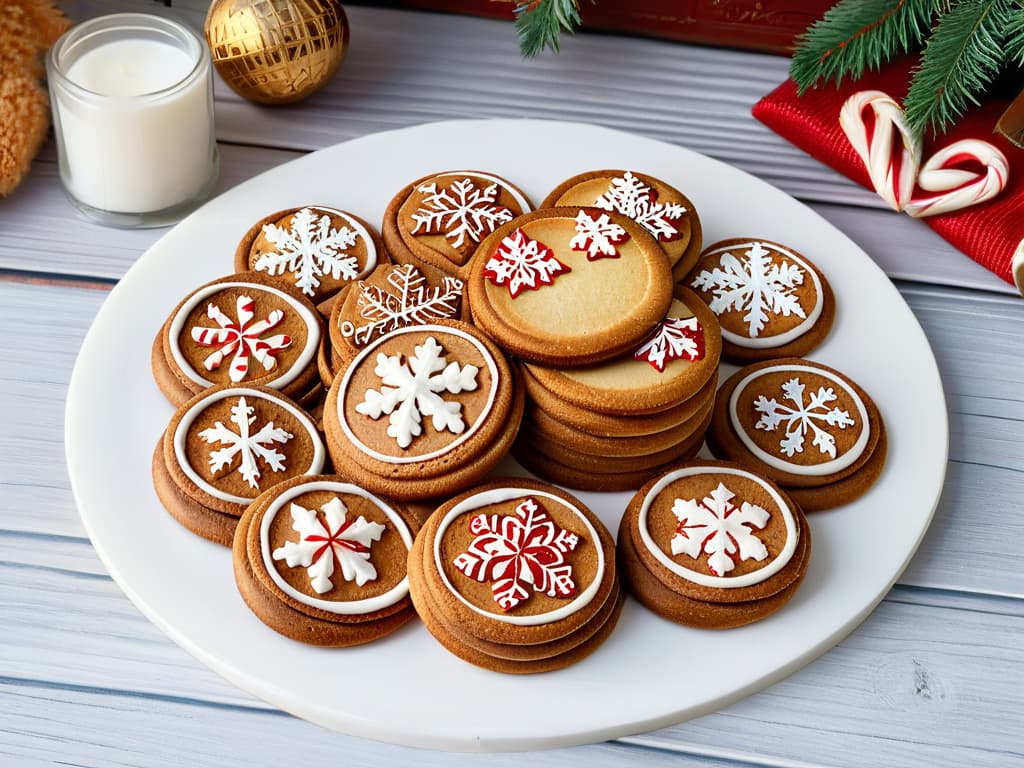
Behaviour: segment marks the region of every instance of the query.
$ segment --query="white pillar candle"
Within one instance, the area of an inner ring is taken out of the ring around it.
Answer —
[[[195,202],[209,191],[216,173],[217,159],[213,129],[211,61],[204,43],[188,29],[166,19],[142,14],[117,14],[92,20],[70,30],[52,49],[49,59],[51,98],[61,158],[61,177],[71,197],[92,213],[135,214],[138,222],[124,216],[110,223],[167,223],[159,216],[148,221],[144,215],[170,211]]]

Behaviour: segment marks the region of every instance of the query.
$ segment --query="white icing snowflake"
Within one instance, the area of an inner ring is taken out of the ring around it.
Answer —
[[[460,367],[457,362],[448,363],[441,353],[443,349],[432,336],[415,348],[415,355],[403,363],[400,355],[389,356],[379,352],[374,373],[382,380],[380,391],[372,389],[367,390],[363,401],[356,406],[356,411],[377,420],[382,414],[390,414],[387,434],[396,440],[401,449],[407,448],[415,437],[422,433],[421,416],[430,416],[435,430],[461,434],[465,428],[460,403],[445,400],[438,393],[457,393],[476,390],[478,367],[471,365]]]
[[[321,521],[315,510],[308,510],[295,503],[291,503],[292,528],[301,535],[298,542],[289,541],[272,552],[273,560],[284,559],[289,567],[306,566],[312,588],[318,594],[323,594],[334,588],[331,579],[336,567],[340,566],[343,578],[360,586],[377,578],[377,571],[370,560],[372,543],[379,540],[386,527],[379,523],[367,521],[362,515],[353,520],[346,520],[348,508],[337,496],[320,507],[325,521]]]
[[[357,257],[346,252],[356,244],[362,236],[345,225],[338,229],[331,226],[331,218],[328,214],[317,215],[312,208],[305,207],[293,215],[290,228],[286,230],[272,223],[263,226],[263,235],[278,249],[261,254],[254,265],[254,269],[275,276],[287,271],[296,273],[296,285],[306,295],[313,296],[321,283],[319,278],[327,273],[334,279],[354,280],[358,277],[359,267]]]
[[[637,222],[660,241],[669,241],[678,237],[680,233],[675,224],[686,212],[686,207],[678,203],[657,203],[658,192],[628,171],[623,176],[612,179],[609,189],[596,199],[595,205],[605,210],[618,212]]]
[[[721,576],[734,569],[736,559],[763,561],[768,555],[767,547],[753,534],[752,529],[763,529],[771,516],[764,508],[745,501],[737,508],[731,501],[736,495],[720,482],[717,488],[701,501],[676,499],[672,511],[679,523],[670,542],[672,555],[685,554],[694,559],[699,559],[702,552],[708,555],[707,566],[714,575]]]
[[[217,348],[203,360],[204,367],[211,372],[219,368],[226,357],[234,353],[229,372],[230,381],[238,383],[248,375],[250,354],[269,372],[276,367],[276,353],[292,345],[291,337],[285,334],[279,334],[264,338],[264,334],[275,327],[283,320],[285,313],[279,309],[271,311],[266,318],[250,325],[255,315],[255,302],[250,296],[238,296],[236,303],[236,321],[232,321],[217,305],[209,303],[206,315],[217,324],[219,328],[199,326],[191,328],[191,339],[201,346]]]
[[[652,334],[633,355],[635,359],[647,361],[660,372],[664,370],[667,363],[673,360],[685,358],[692,362],[704,357],[704,336],[703,329],[696,317],[682,318],[668,317],[657,326]]]
[[[506,612],[530,597],[531,591],[562,598],[571,596],[576,590],[571,564],[566,562],[566,555],[577,547],[579,536],[555,525],[541,505],[529,496],[516,506],[514,515],[474,515],[469,522],[469,530],[475,537],[464,552],[454,558],[453,565],[468,577],[482,583],[493,582],[492,591],[495,601]]]
[[[272,421],[268,422],[253,435],[249,432],[256,419],[254,407],[249,405],[243,395],[231,409],[231,422],[239,428],[237,433],[218,420],[213,427],[201,431],[198,436],[208,443],[219,443],[229,447],[211,451],[209,459],[210,470],[215,476],[222,468],[231,466],[236,455],[240,457],[238,471],[251,488],[258,488],[261,475],[258,459],[262,459],[271,470],[277,472],[284,471],[286,455],[269,446],[275,443],[284,444],[294,436],[283,429],[275,427]]]
[[[360,317],[368,322],[359,326],[349,323],[342,324],[342,334],[351,337],[360,345],[368,344],[373,338],[410,325],[427,324],[439,319],[457,318],[460,309],[463,281],[447,275],[440,286],[430,287],[425,277],[413,265],[394,266],[387,277],[388,289],[362,282],[358,283],[360,293],[356,304]]]
[[[576,251],[586,251],[588,261],[592,261],[602,258],[619,258],[616,246],[628,240],[629,236],[623,227],[613,222],[607,214],[603,213],[595,220],[586,210],[580,210],[575,220],[576,235],[570,240],[570,247]]]
[[[786,434],[780,445],[780,449],[788,458],[797,453],[802,453],[806,434],[810,430],[814,435],[812,443],[820,452],[834,459],[836,455],[835,437],[820,426],[818,422],[841,430],[856,423],[847,411],[836,407],[829,409],[828,404],[838,399],[832,387],[819,387],[804,404],[805,386],[796,377],[782,384],[782,391],[786,399],[793,403],[795,408],[780,403],[774,398],[769,399],[760,394],[755,402],[755,411],[762,414],[755,427],[760,430],[771,432],[784,423]]]
[[[448,188],[438,188],[437,183],[429,183],[418,188],[425,196],[420,208],[411,216],[416,225],[411,234],[436,234],[444,235],[453,248],[462,252],[474,248],[485,236],[513,218],[513,211],[497,203],[499,192],[497,183],[480,189],[471,178],[462,178],[454,181]]]
[[[536,290],[543,286],[552,284],[556,275],[572,271],[569,267],[558,261],[551,249],[539,241],[529,238],[521,228],[517,228],[514,232],[502,239],[496,251],[485,264],[483,275],[496,285],[507,285],[510,295],[514,298],[524,289]]]
[[[785,260],[775,264],[770,257],[771,252],[760,243],[754,243],[741,260],[727,252],[720,257],[721,267],[701,271],[692,282],[692,287],[713,293],[713,298],[709,306],[716,316],[730,310],[740,311],[749,310],[743,319],[748,325],[750,337],[758,337],[771,315],[806,317],[798,297],[792,293],[804,281],[804,270],[794,263]]]

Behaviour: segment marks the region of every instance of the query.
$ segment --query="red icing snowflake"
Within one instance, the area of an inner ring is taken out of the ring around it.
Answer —
[[[284,313],[281,309],[272,310],[265,319],[250,324],[255,316],[255,302],[250,296],[238,296],[236,304],[237,322],[230,319],[219,307],[212,303],[208,305],[207,316],[217,324],[218,328],[198,326],[191,329],[191,337],[200,346],[217,348],[204,361],[204,367],[211,372],[217,369],[229,355],[234,355],[229,372],[230,380],[236,383],[242,381],[248,373],[250,355],[256,359],[268,373],[276,366],[275,354],[291,345],[291,337],[285,334],[263,337],[267,332],[279,324],[284,318]]]
[[[471,517],[469,531],[475,535],[466,552],[459,555],[452,561],[455,567],[469,577],[481,583],[493,582],[494,600],[502,610],[509,611],[530,597],[531,591],[544,593],[551,597],[569,597],[575,593],[576,586],[572,576],[572,566],[566,562],[566,555],[576,548],[580,538],[575,534],[557,527],[534,497],[527,497],[516,506],[514,515],[493,515],[479,514]]]
[[[545,285],[551,285],[558,274],[570,272],[570,268],[556,259],[553,251],[541,242],[529,238],[520,227],[504,238],[485,265],[482,275],[496,285],[507,285],[510,294],[514,299],[524,289],[536,290]]]
[[[647,361],[660,372],[664,371],[666,364],[671,361],[684,358],[692,362],[703,358],[705,352],[704,331],[696,317],[682,319],[669,317],[660,323],[634,354],[634,359]]]
[[[616,246],[629,240],[629,236],[625,229],[611,220],[607,213],[601,213],[596,219],[585,210],[580,210],[575,220],[576,234],[570,242],[570,247],[578,251],[586,251],[588,262],[604,258],[620,258]]]

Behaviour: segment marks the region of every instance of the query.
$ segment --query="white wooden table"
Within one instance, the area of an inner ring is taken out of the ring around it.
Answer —
[[[453,117],[531,116],[594,122],[677,143],[735,164],[798,196],[850,235],[892,276],[931,340],[946,388],[952,438],[947,483],[934,522],[914,560],[885,600],[843,643],[783,682],[710,716],[601,745],[486,758],[488,765],[717,766],[987,766],[1024,764],[1024,523],[1021,500],[1024,495],[1024,304],[1013,290],[956,252],[920,223],[882,209],[878,200],[789,146],[750,117],[749,106],[786,76],[784,58],[611,36],[581,35],[565,41],[561,55],[520,62],[511,28],[501,22],[350,6],[352,49],[339,77],[322,94],[294,108],[269,110],[247,104],[218,84],[217,103],[223,189],[307,151],[375,131]],[[59,186],[53,148],[47,147],[22,188],[0,203],[0,413],[0,514],[0,765],[159,766],[345,765],[476,764],[480,757],[419,751],[332,733],[283,713],[226,683],[172,643],[133,607],[105,572],[79,522],[64,468],[62,415],[67,384],[80,343],[109,288],[163,232],[101,229],[77,218]],[[79,17],[119,9],[161,10],[144,0],[69,3]],[[175,12],[200,25],[204,1],[191,0]]]

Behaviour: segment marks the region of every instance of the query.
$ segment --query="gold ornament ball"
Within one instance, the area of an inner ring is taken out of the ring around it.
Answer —
[[[333,77],[345,57],[349,40],[349,25],[344,9],[336,0],[214,0],[209,9],[205,24],[205,33],[216,69],[225,82],[242,97],[263,104],[282,104],[301,100],[323,87]]]

